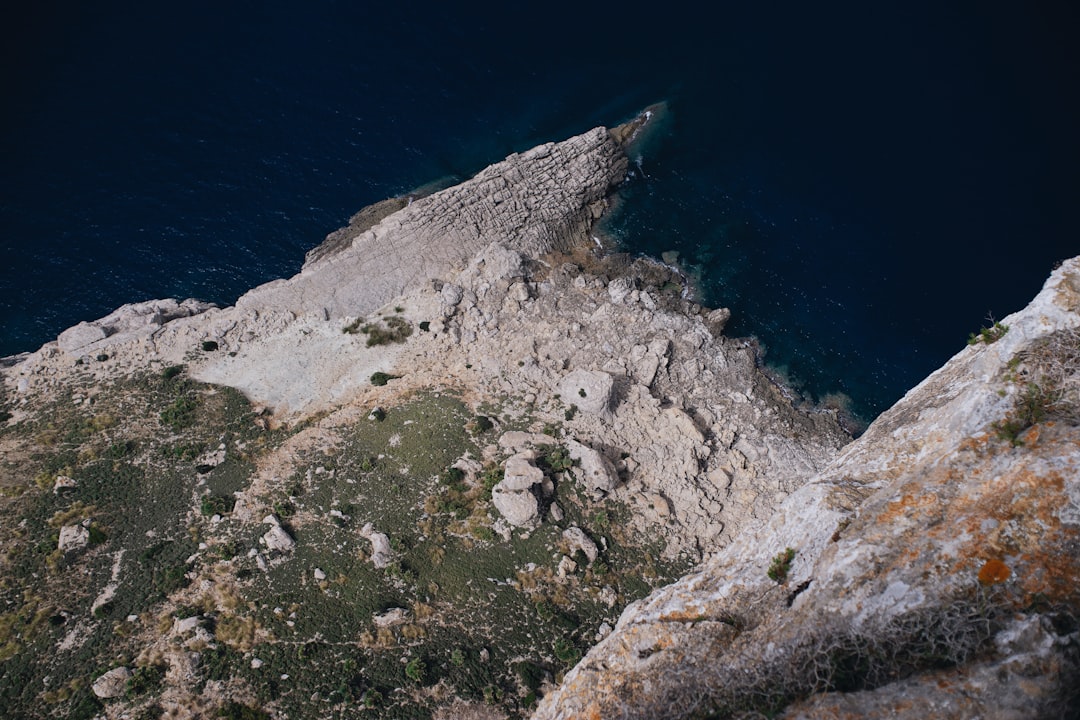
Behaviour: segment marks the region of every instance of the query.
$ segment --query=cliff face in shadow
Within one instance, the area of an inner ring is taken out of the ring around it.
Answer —
[[[164,299],[131,305],[63,332],[56,342],[5,363],[0,403],[1,490],[0,701],[12,717],[348,716],[444,718],[720,716],[751,712],[818,716],[954,706],[957,718],[1034,707],[1048,717],[1065,703],[1074,671],[1075,624],[1078,260],[1059,268],[1035,303],[955,357],[851,443],[833,415],[797,408],[758,370],[749,344],[722,334],[729,314],[684,300],[678,275],[648,260],[598,254],[591,233],[627,169],[624,145],[648,127],[649,113],[634,121],[511,156],[462,184],[422,198],[385,201],[362,212],[310,254],[300,274],[253,289],[232,308]]]

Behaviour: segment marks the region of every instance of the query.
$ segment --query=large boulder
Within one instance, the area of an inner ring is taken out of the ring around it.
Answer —
[[[492,490],[492,503],[509,524],[516,527],[527,528],[536,526],[540,519],[540,512],[539,503],[535,495],[529,490],[508,490],[501,481]]]
[[[598,494],[610,492],[618,485],[618,473],[610,462],[600,453],[574,440],[566,440],[564,444],[571,459],[577,462],[577,466],[572,472],[581,485],[592,494]]]
[[[533,464],[534,457],[531,452],[522,452],[508,458],[504,465],[504,478],[499,484],[504,491],[525,491],[542,482],[544,478],[544,472]]]
[[[605,372],[579,369],[570,373],[561,380],[558,387],[561,398],[566,405],[576,405],[580,411],[592,414],[603,414],[610,408],[614,383],[612,376]]]
[[[60,333],[57,339],[57,343],[61,350],[67,353],[75,353],[81,349],[95,342],[105,339],[108,335],[102,327],[85,322],[81,322]]]

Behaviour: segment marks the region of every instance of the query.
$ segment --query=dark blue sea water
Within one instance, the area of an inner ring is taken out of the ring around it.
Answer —
[[[506,154],[625,119],[647,104],[666,99],[671,114],[625,187],[625,209],[611,224],[628,250],[656,254],[674,249],[699,280],[706,303],[733,308],[732,333],[757,336],[767,348],[766,361],[785,370],[812,400],[837,391],[851,396],[856,411],[871,418],[963,346],[969,332],[1026,304],[1057,260],[1079,253],[1080,149],[1075,11],[1065,4],[972,2],[717,3],[706,9],[664,5],[505,4],[464,8],[452,3],[194,2],[46,2],[4,13],[0,139],[0,355],[33,349],[79,320],[98,318],[122,303],[157,297],[198,297],[228,304],[253,285],[298,271],[304,252],[366,204],[446,176],[466,177]]]

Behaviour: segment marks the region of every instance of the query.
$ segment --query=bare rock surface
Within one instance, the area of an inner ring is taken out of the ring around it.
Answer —
[[[128,680],[132,677],[132,673],[130,669],[124,666],[111,669],[99,677],[92,684],[91,689],[96,696],[103,699],[109,699],[119,697],[125,693]]]
[[[376,531],[370,523],[366,523],[360,530],[360,535],[368,539],[371,544],[372,548],[371,560],[375,568],[380,569],[387,568],[395,562],[396,557],[391,545],[389,538],[386,534]]]
[[[461,185],[405,204],[396,201],[364,213],[311,254],[301,274],[254,289],[231,309],[171,301],[127,306],[2,369],[11,398],[60,395],[73,379],[83,386],[183,363],[190,378],[238,388],[261,407],[256,422],[304,427],[268,455],[237,501],[228,523],[255,523],[270,510],[259,501],[293,475],[299,456],[336,450],[347,428],[372,427],[414,393],[445,390],[515,431],[489,435],[481,457],[457,463],[474,489],[484,464],[504,464],[504,478],[492,489],[496,536],[573,516],[570,501],[549,504],[556,483],[567,483],[628,510],[622,531],[655,540],[662,559],[702,563],[698,571],[626,610],[616,628],[544,698],[537,717],[675,717],[731,702],[773,698],[764,715],[784,710],[802,718],[887,706],[925,691],[968,708],[940,682],[940,671],[903,658],[904,677],[881,674],[857,688],[840,687],[822,656],[854,663],[914,644],[932,617],[947,640],[923,653],[958,660],[949,681],[975,692],[994,676],[1038,707],[1050,707],[1061,677],[1073,671],[1063,650],[1070,642],[1036,599],[1075,607],[1075,528],[1080,521],[1076,430],[1070,422],[1036,423],[1011,445],[994,434],[1025,397],[1024,381],[1007,380],[1014,359],[1076,324],[1077,260],[1064,265],[1030,309],[1006,319],[1011,329],[995,343],[972,346],[917,388],[852,444],[833,414],[799,407],[758,369],[753,344],[721,334],[731,312],[709,310],[668,290],[673,271],[657,263],[596,254],[590,232],[627,163],[610,132],[600,129],[509,158]],[[569,528],[553,558],[564,581],[578,583],[582,563],[561,554],[580,551],[590,563],[602,553],[602,534]],[[274,519],[256,533],[276,556],[249,549],[261,569],[297,563],[292,536]],[[369,541],[374,567],[387,568],[398,560],[388,536],[368,524],[354,531]],[[372,343],[359,328],[391,320],[412,331],[394,342]],[[968,632],[980,605],[971,598],[992,603],[991,631]],[[781,582],[768,578],[769,566],[788,546],[795,552]],[[310,507],[290,519],[306,549]],[[779,707],[768,681],[791,678]],[[597,599],[614,609],[620,598],[610,586]],[[214,454],[197,458],[209,466],[227,460]],[[990,701],[971,706],[991,718]]]
[[[72,525],[66,525],[60,528],[58,539],[58,549],[67,552],[82,549],[88,545],[90,537],[89,530],[81,524],[74,524]]]
[[[353,237],[349,246],[313,260],[294,279],[269,283],[246,294],[237,302],[240,309],[288,311],[298,315],[324,312],[331,318],[365,315],[425,281],[445,275],[451,268],[465,264],[496,236],[520,252],[536,255],[574,243],[593,222],[612,184],[621,180],[628,164],[618,145],[605,128],[598,128],[561,143],[547,143],[487,168],[469,181],[416,201],[382,219],[377,225]]]
[[[564,684],[542,702],[534,718],[626,717],[694,717],[748,710],[794,718],[877,717],[1058,718],[1076,709],[1075,682],[1080,664],[1074,618],[1080,599],[1080,435],[1076,378],[1080,363],[1080,257],[1063,263],[1029,307],[1001,321],[1009,328],[998,340],[970,345],[904,397],[809,482],[781,502],[765,526],[743,533],[699,571],[627,608],[614,631],[567,674]],[[1031,382],[1056,391],[1040,422],[1026,415]]]
[[[612,376],[604,372],[579,369],[572,372],[562,379],[558,385],[560,393],[567,404],[574,404],[582,411],[593,414],[601,414],[609,409],[614,383]]]

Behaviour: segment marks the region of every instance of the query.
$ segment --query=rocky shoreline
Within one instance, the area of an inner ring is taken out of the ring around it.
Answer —
[[[94,699],[84,689],[107,676],[82,665],[62,666],[74,689],[35,691],[115,718],[137,710],[185,718],[240,704],[276,716],[330,716],[352,706],[419,717],[524,717],[540,702],[535,717],[690,717],[746,711],[806,718],[949,706],[952,717],[1012,717],[1019,706],[1047,718],[1075,701],[1068,682],[1076,676],[1076,545],[1080,537],[1076,424],[1080,259],[1063,264],[1029,308],[1005,320],[1008,331],[964,350],[851,442],[834,412],[807,412],[761,369],[751,346],[722,335],[729,313],[689,301],[671,269],[640,259],[598,254],[591,235],[628,167],[624,147],[648,126],[647,112],[634,121],[510,156],[463,183],[413,200],[389,200],[366,209],[309,254],[300,274],[255,288],[228,309],[170,299],[136,304],[70,329],[34,353],[10,358],[3,369],[4,514],[8,565],[46,579],[61,601],[16,601],[26,579],[7,585],[6,655],[29,678],[47,671],[26,659],[30,648],[83,647],[90,637],[127,663]],[[186,498],[166,524],[202,539],[174,587],[115,623],[126,639],[107,640],[106,590],[133,593],[148,541],[105,529],[128,510],[108,510],[110,474],[140,473],[149,481],[164,471]],[[281,666],[294,625],[260,613],[264,595],[298,572],[314,606],[347,592],[383,594],[396,609],[340,599],[336,611],[363,615],[335,647],[358,647],[345,687],[305,704],[283,680],[267,684],[260,669]],[[535,635],[554,638],[544,651],[530,634],[498,648],[488,636],[442,653],[441,632],[468,615],[472,626],[496,625],[533,604]],[[470,594],[442,596],[456,552],[502,558],[488,611]],[[28,539],[51,528],[70,542],[36,561]],[[659,566],[696,572],[645,597],[641,577],[664,578]],[[130,667],[160,674],[152,692],[132,695]],[[401,686],[392,686],[384,664],[393,655],[405,669]],[[65,619],[48,631],[24,618],[48,612]],[[91,578],[89,595],[70,592],[79,572]],[[157,618],[209,620],[170,630]],[[342,553],[362,557],[361,568],[340,566]],[[321,538],[347,550],[319,555]],[[1032,411],[1032,386],[1049,394]],[[212,656],[231,670],[207,671]],[[1046,380],[1053,364],[1070,370]]]

